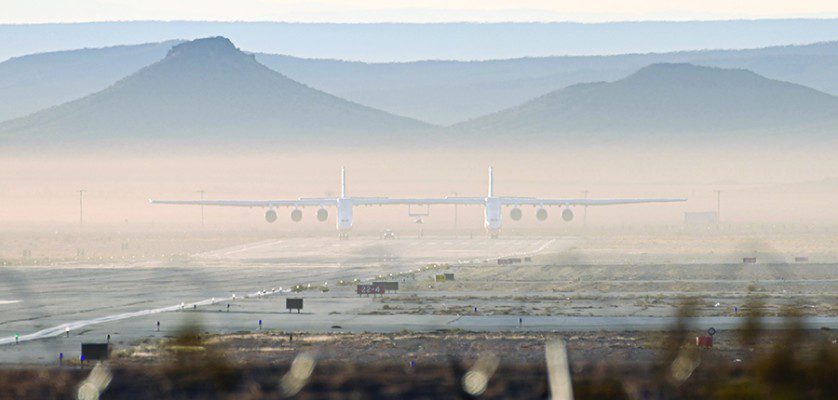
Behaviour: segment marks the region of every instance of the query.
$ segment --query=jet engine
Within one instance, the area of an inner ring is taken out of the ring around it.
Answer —
[[[270,209],[265,212],[265,220],[270,223],[276,222],[277,218],[277,214],[275,210],[271,209]]]
[[[547,219],[548,215],[548,214],[547,210],[543,208],[539,208],[536,212],[536,217],[539,221],[543,221]]]
[[[511,219],[516,221],[521,220],[522,216],[522,211],[517,206],[510,211],[510,217]]]
[[[301,220],[303,216],[302,211],[298,209],[296,209],[292,210],[290,217],[291,216],[292,221],[297,222],[301,221]]]
[[[565,208],[562,212],[562,218],[564,221],[569,222],[573,220],[574,216],[574,215],[573,211],[569,208]]]
[[[316,216],[318,221],[322,222],[327,220],[328,216],[328,212],[325,208],[321,208],[317,210]]]

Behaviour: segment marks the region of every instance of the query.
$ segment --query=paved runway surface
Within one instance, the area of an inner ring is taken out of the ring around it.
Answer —
[[[285,289],[295,284],[334,285],[340,280],[371,279],[380,274],[404,272],[432,262],[451,263],[564,251],[576,241],[572,238],[434,239],[381,240],[376,238],[355,238],[345,241],[315,238],[268,241],[195,255],[195,261],[176,266],[115,266],[5,267],[0,273],[0,362],[34,361],[45,362],[60,352],[71,355],[77,352],[81,341],[102,341],[109,333],[115,345],[126,344],[141,338],[171,334],[173,329],[194,318],[212,332],[227,332],[252,329],[259,319],[272,322],[271,315],[284,315],[284,302],[281,294],[254,299],[241,299],[244,294]],[[370,302],[369,298],[336,298],[320,293],[305,292],[307,315],[300,316],[286,329],[307,330],[333,324],[325,316],[348,313]],[[388,320],[403,321],[376,328],[376,323],[356,325],[363,330],[397,330],[412,326],[439,326],[438,321],[413,321],[413,315]],[[157,320],[161,321],[162,333],[155,332]],[[69,339],[63,334],[68,326],[71,330]],[[14,346],[16,333],[21,343]],[[231,312],[226,311],[227,302],[231,303]],[[237,293],[236,301],[228,300]],[[197,309],[188,307],[197,302]],[[264,327],[279,328],[277,324]]]
[[[222,333],[258,330],[258,320],[263,320],[263,329],[315,332],[393,332],[405,330],[430,331],[441,329],[488,331],[538,330],[542,331],[631,330],[666,329],[676,322],[670,317],[630,316],[525,316],[520,327],[517,315],[445,315],[423,314],[369,315],[374,299],[355,296],[351,286],[335,287],[339,281],[370,280],[377,276],[407,272],[433,262],[447,263],[470,262],[505,257],[565,252],[578,242],[573,238],[551,238],[451,239],[439,238],[382,240],[375,238],[354,238],[344,241],[320,238],[266,241],[194,255],[190,261],[166,265],[144,265],[29,267],[5,267],[0,270],[0,363],[54,363],[61,352],[68,358],[78,357],[81,342],[103,342],[109,334],[117,349],[144,339],[172,336],[185,324],[198,324],[205,332]],[[308,290],[292,296],[306,298],[303,314],[289,314],[284,308],[289,286],[308,285],[329,287],[330,291]],[[695,325],[731,329],[741,321],[733,317],[703,317],[692,321]],[[806,322],[812,327],[838,328],[838,317],[811,317]],[[456,292],[457,296],[501,296],[512,299],[520,291],[478,293]],[[454,292],[424,292],[400,293],[394,296],[445,296]],[[519,266],[514,279],[527,279],[522,274],[541,271],[540,267]],[[779,326],[780,320],[767,320],[769,326]],[[14,344],[18,333],[21,344]],[[542,292],[556,297],[554,292]]]

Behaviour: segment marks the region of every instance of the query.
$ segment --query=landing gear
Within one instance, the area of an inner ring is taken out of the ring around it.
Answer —
[[[339,236],[339,240],[344,240],[348,239],[348,233],[340,232],[338,238]]]
[[[490,232],[489,235],[490,239],[498,239],[499,237],[499,232]]]

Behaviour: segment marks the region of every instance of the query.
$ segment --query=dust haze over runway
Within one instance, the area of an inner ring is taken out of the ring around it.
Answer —
[[[396,240],[383,240],[367,237],[354,237],[350,240],[339,241],[329,238],[293,239],[272,240],[217,250],[199,254],[195,257],[208,261],[236,261],[246,263],[291,264],[298,263],[337,263],[343,265],[349,265],[363,263],[389,263],[398,262],[411,264],[434,263],[456,263],[505,257],[530,255],[545,252],[560,252],[567,249],[577,240],[572,237],[548,238],[531,237],[523,238],[504,238],[500,240],[488,239],[482,236],[467,240],[452,238],[438,238],[430,237],[419,240],[412,238],[404,238]]]

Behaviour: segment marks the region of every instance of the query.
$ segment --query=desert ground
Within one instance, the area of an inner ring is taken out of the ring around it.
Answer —
[[[471,236],[432,236],[391,240],[360,236],[345,240],[328,237],[268,237],[246,232],[234,235],[131,232],[100,237],[93,233],[72,241],[54,234],[21,234],[3,243],[0,336],[0,361],[6,364],[53,365],[61,352],[67,360],[79,358],[79,343],[110,341],[115,351],[130,349],[139,344],[172,337],[185,326],[199,325],[206,334],[237,334],[261,331],[322,334],[456,331],[510,333],[663,331],[676,324],[679,311],[689,306],[688,324],[698,333],[712,326],[721,331],[737,329],[746,315],[760,314],[767,327],[782,328],[785,314],[803,316],[807,329],[838,329],[837,237],[833,234],[691,232],[677,230],[669,233],[598,234],[591,232],[569,236],[507,236],[497,240]],[[354,285],[381,280],[400,282],[399,291],[377,297],[358,296]],[[302,313],[290,313],[284,308],[287,297],[304,298]],[[498,258],[522,258],[521,264],[497,265]],[[44,249],[41,255],[20,256],[26,247]],[[454,273],[454,281],[438,281],[436,275]],[[742,257],[756,257],[756,264],[742,264]],[[794,258],[806,256],[807,262],[794,262]]]

